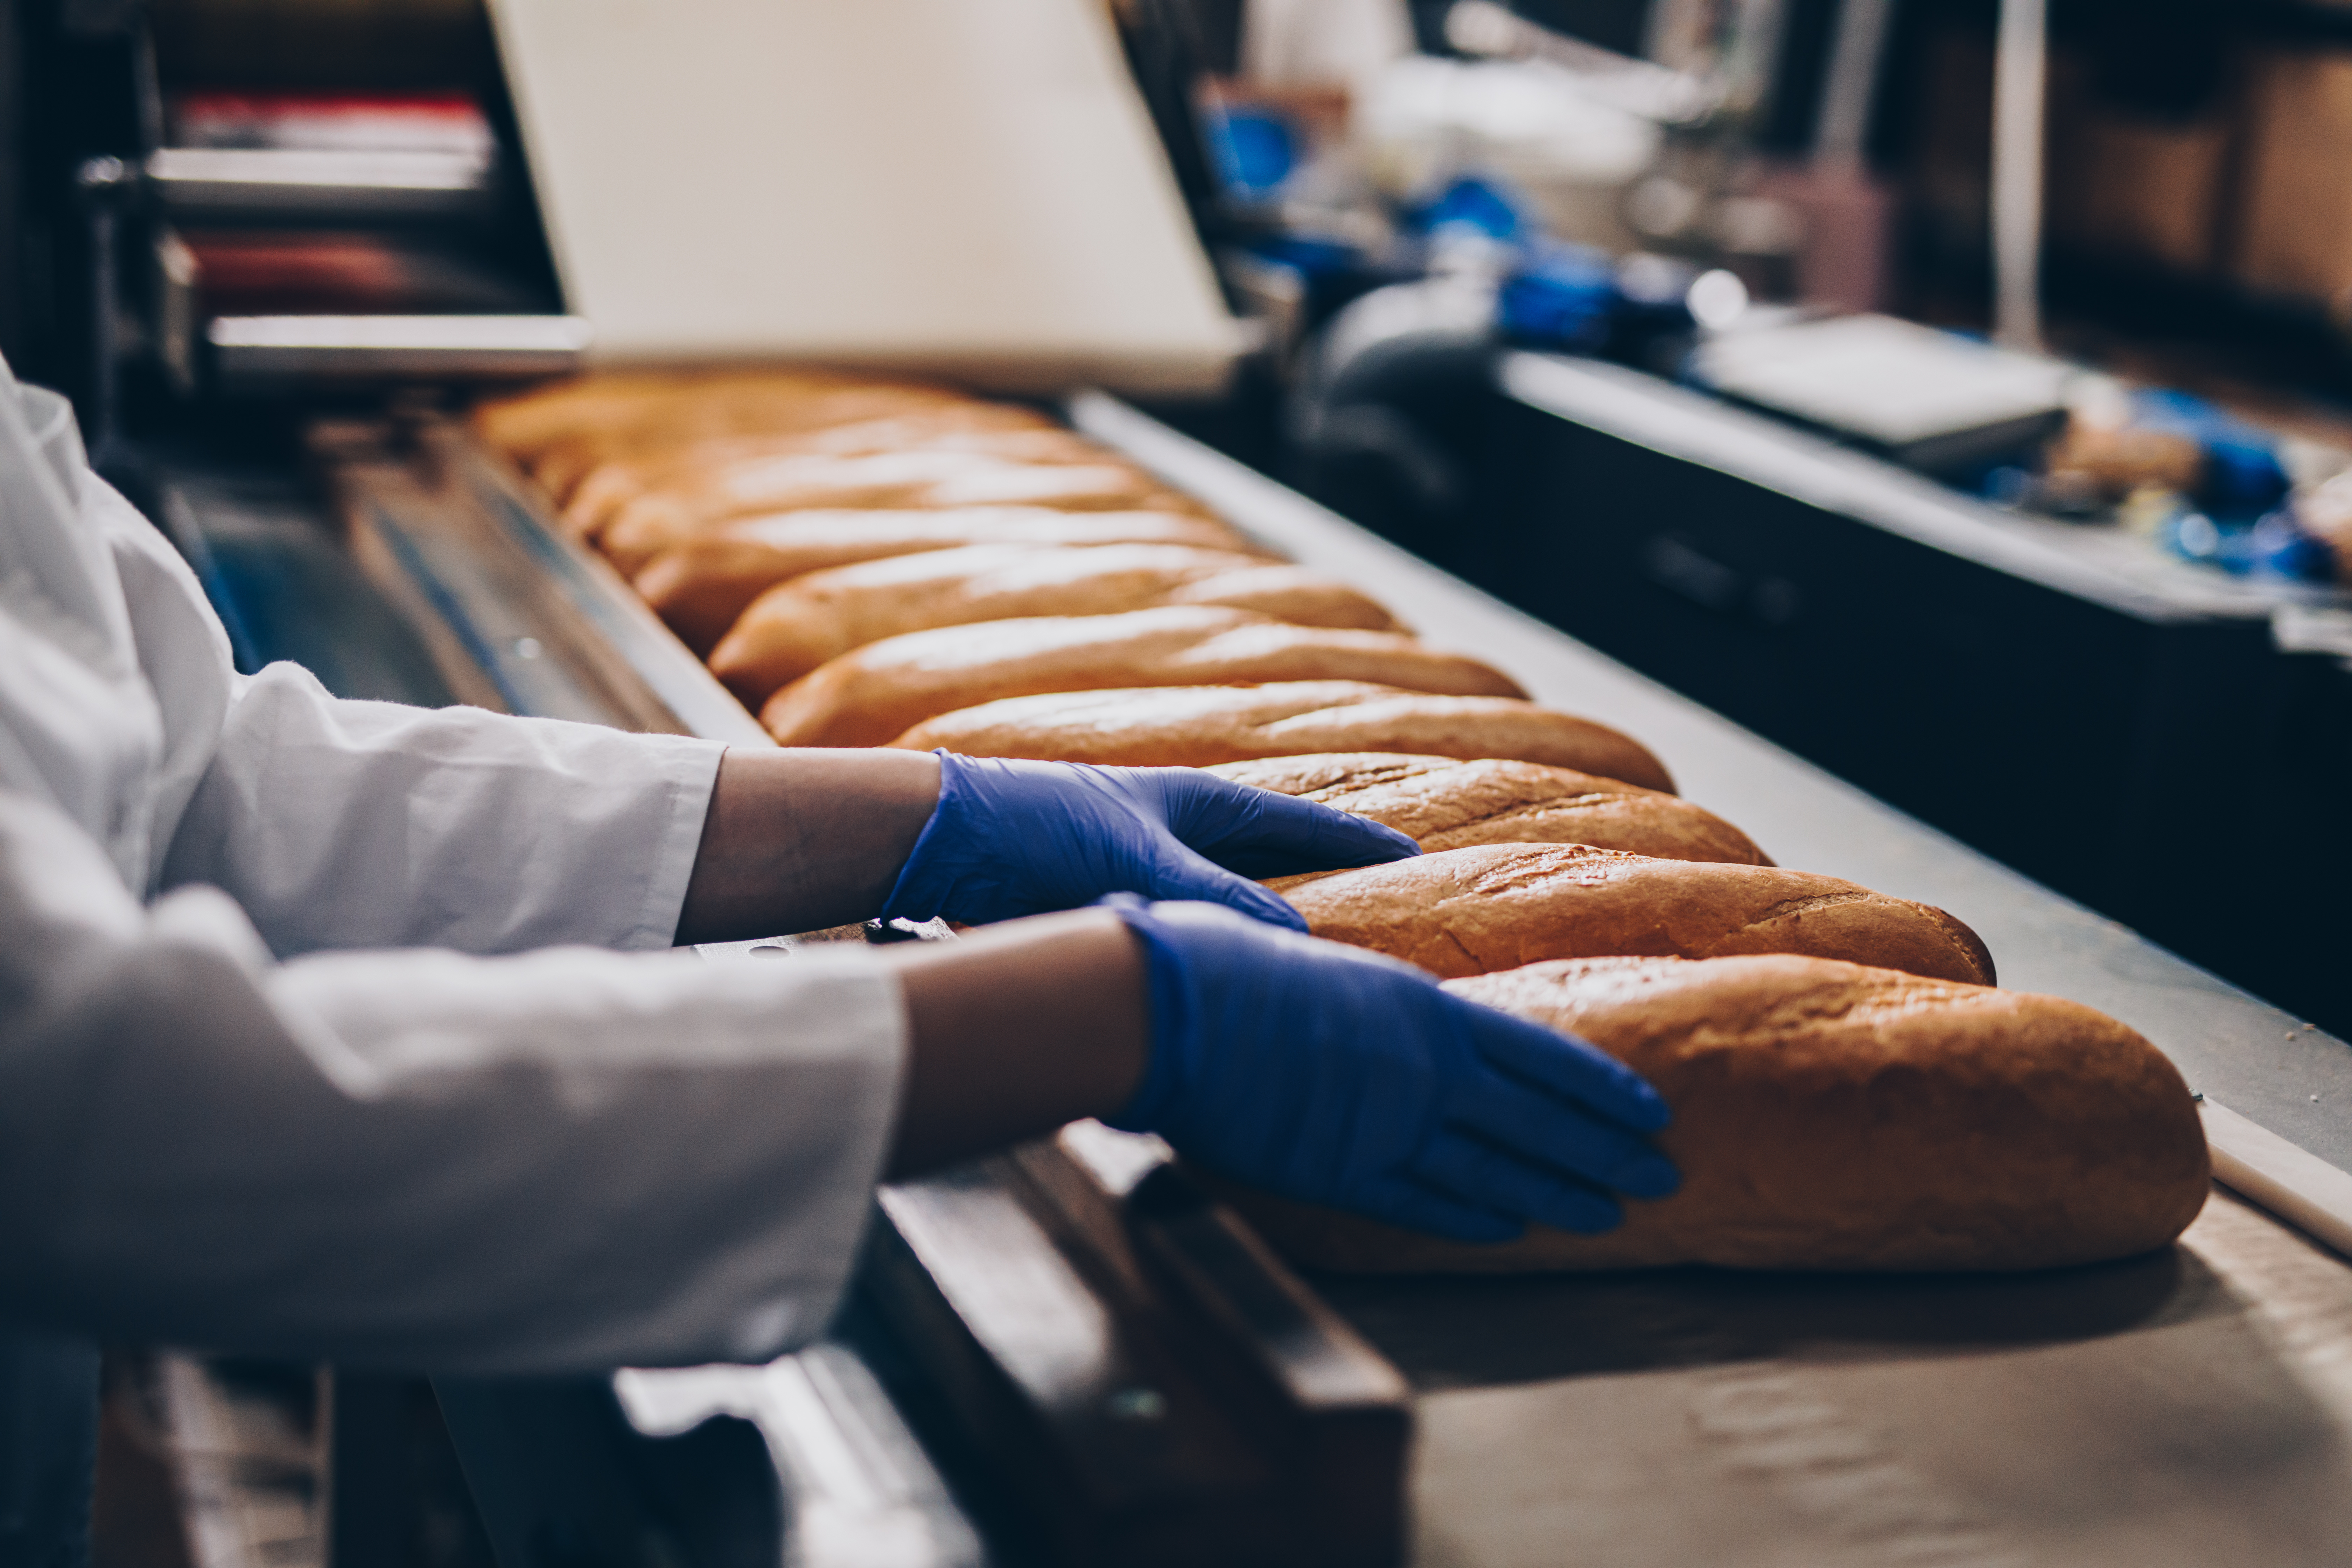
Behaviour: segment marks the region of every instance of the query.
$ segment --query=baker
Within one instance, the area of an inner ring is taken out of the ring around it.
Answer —
[[[87,1510],[96,1338],[439,1370],[521,1372],[771,1358],[822,1331],[843,1286],[875,1185],[1092,1116],[1164,1134],[1192,1159],[1261,1188],[1467,1241],[1509,1238],[1528,1220],[1588,1232],[1615,1222],[1613,1193],[1661,1196],[1676,1173],[1645,1140],[1665,1110],[1641,1079],[1580,1042],[1449,995],[1416,969],[1304,936],[1298,916],[1249,878],[1396,859],[1412,841],[1366,820],[1190,770],[1117,770],[878,751],[731,752],[715,743],[523,718],[338,700],[289,664],[241,678],[192,572],[149,523],[87,469],[63,400],[19,386],[0,364],[0,1561],[68,1562]],[[967,941],[714,963],[674,945],[821,928],[878,915],[989,925]]]

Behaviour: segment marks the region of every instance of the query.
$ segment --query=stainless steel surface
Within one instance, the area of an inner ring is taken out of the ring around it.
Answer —
[[[771,746],[775,742],[605,563],[554,527],[518,474],[453,426],[428,419],[420,425],[320,426],[313,436],[361,562],[425,632],[445,678],[464,700],[505,710],[598,722],[631,730],[694,734],[735,745]]]
[[[217,316],[206,331],[219,380],[232,389],[252,390],[318,383],[434,379],[520,379],[562,374],[578,369],[593,333],[581,318],[551,315]]]
[[[480,153],[452,151],[378,151],[257,148],[163,148],[148,156],[146,179],[168,214],[179,218],[260,217],[371,220],[463,216],[482,211],[489,195],[489,161]]]
[[[1416,1563],[1445,1568],[1685,1568],[1694,1563],[1778,1568],[2200,1568],[2224,1563],[2333,1565],[2352,1560],[2352,1269],[2260,1213],[2219,1192],[2179,1248],[2105,1268],[2005,1278],[1819,1279],[1690,1271],[1581,1279],[1320,1283],[1328,1298],[1415,1379],[1422,1438],[1415,1477]]]
[[[327,468],[354,554],[363,568],[421,629],[444,679],[459,700],[519,714],[676,732],[679,727],[659,702],[583,628],[576,610],[551,588],[544,573],[457,489],[416,457],[338,437]]]
[[[436,426],[423,438],[443,470],[466,490],[514,544],[537,563],[676,718],[684,732],[740,746],[772,747],[776,742],[604,561],[563,533],[548,514],[535,488],[507,460],[489,453],[456,426]]]
[[[1791,426],[1627,368],[1598,362],[1515,352],[1501,357],[1497,375],[1507,393],[1530,405],[1684,460],[1727,471],[1818,507],[1858,519],[1915,542],[1982,562],[2027,580],[2148,620],[2162,622],[2195,617],[2267,618],[2282,605],[2342,603],[2347,595],[2321,586],[2248,581],[2169,559],[2112,530],[2090,529],[2008,512]]]

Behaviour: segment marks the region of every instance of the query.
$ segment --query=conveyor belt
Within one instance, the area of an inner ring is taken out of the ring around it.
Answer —
[[[2352,1267],[2264,1212],[2221,1192],[2179,1248],[2124,1265],[2014,1278],[1888,1279],[1738,1275],[1698,1270],[1593,1278],[1316,1281],[1325,1299],[1412,1380],[1420,1434],[1412,1483],[1416,1562],[1458,1568],[1566,1563],[1845,1564],[2337,1563],[2352,1553]],[[1108,398],[1083,395],[1070,405],[1074,423],[1201,497],[1264,542],[1373,593],[1423,635],[1498,662],[1538,697],[1636,733],[1670,763],[1688,795],[1740,823],[1780,860],[1948,907],[1986,936],[2011,985],[2075,997],[2133,1023],[2179,1063],[2194,1086],[2336,1167],[2352,1158],[2352,1128],[2334,1109],[2352,1100],[2352,1054],[2328,1037],[1953,842]],[[677,710],[690,681],[666,653],[656,661]],[[2287,1179],[2328,1203],[2327,1184]]]
[[[2125,1264],[2011,1279],[1814,1279],[1686,1271],[1582,1280],[1323,1282],[1324,1295],[1407,1373],[1418,1389],[1414,1562],[1450,1568],[1506,1568],[1892,1564],[1934,1568],[2341,1563],[2352,1558],[2352,1269],[2225,1193],[2219,1193],[2180,1247]]]

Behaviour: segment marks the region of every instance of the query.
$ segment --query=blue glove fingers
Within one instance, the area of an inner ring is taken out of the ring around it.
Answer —
[[[1556,1093],[1568,1096],[1604,1118],[1644,1134],[1660,1130],[1672,1119],[1669,1109],[1653,1086],[1634,1071],[1587,1042],[1552,1029],[1456,998],[1476,1014],[1470,1026],[1475,1048],[1490,1062]]]
[[[1492,1245],[1517,1239],[1524,1231],[1524,1223],[1518,1218],[1460,1199],[1409,1177],[1388,1176],[1363,1183],[1342,1199],[1345,1206],[1388,1224],[1465,1243]]]
[[[1376,822],[1299,798],[1231,783],[1193,770],[1168,770],[1161,793],[1171,830],[1186,844],[1222,865],[1254,878],[1379,864],[1419,855],[1421,849],[1409,837]]]
[[[1670,1195],[1681,1184],[1675,1165],[1643,1138],[1550,1095],[1484,1068],[1472,1068],[1451,1087],[1443,1111],[1447,1123],[1468,1131],[1526,1161],[1643,1199]]]
[[[1261,921],[1303,933],[1308,930],[1306,921],[1290,904],[1270,890],[1222,868],[1185,847],[1171,841],[1156,846],[1146,868],[1152,886],[1136,890],[1155,900],[1201,901],[1223,905]]]
[[[1412,1160],[1411,1173],[1428,1185],[1470,1203],[1537,1220],[1554,1228],[1579,1234],[1594,1234],[1613,1228],[1622,1217],[1615,1203],[1580,1184],[1529,1163],[1506,1151],[1459,1133],[1441,1132]]]

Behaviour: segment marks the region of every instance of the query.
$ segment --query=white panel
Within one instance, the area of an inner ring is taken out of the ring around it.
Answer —
[[[2207,1099],[2200,1106],[2217,1180],[2339,1252],[2352,1258],[2352,1176],[2224,1106]]]
[[[490,0],[569,308],[594,323],[598,358],[619,361],[770,357],[925,365],[1010,384],[1047,386],[1097,376],[1130,385],[1206,384],[1222,374],[1238,342],[1100,0]]]

